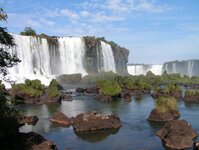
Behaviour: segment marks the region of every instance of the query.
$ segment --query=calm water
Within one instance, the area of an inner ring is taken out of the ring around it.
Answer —
[[[110,103],[99,102],[92,97],[82,96],[73,97],[74,100],[71,102],[62,102],[62,104],[40,105],[23,105],[17,106],[17,109],[24,113],[28,115],[36,115],[39,117],[39,121],[37,122],[36,126],[32,126],[28,125],[24,126],[20,129],[21,132],[25,132],[34,131],[42,135],[46,138],[55,142],[60,150],[64,150],[69,147],[72,150],[79,150],[77,149],[86,150],[92,149],[99,150],[104,149],[119,150],[123,149],[128,150],[162,150],[166,149],[162,145],[160,139],[155,135],[156,131],[163,126],[159,124],[153,124],[147,121],[148,116],[154,107],[154,101],[151,97],[147,95],[142,100],[138,101],[133,99],[130,103],[120,100]],[[70,117],[75,116],[80,113],[93,110],[105,114],[109,114],[116,113],[120,118],[123,125],[118,131],[102,131],[97,133],[78,135],[74,132],[72,127],[69,128],[59,127],[48,121],[49,117],[55,112],[60,111]],[[199,104],[189,105],[185,105],[182,101],[178,103],[181,114],[181,119],[185,119],[190,122],[193,128],[199,133],[199,124],[198,120],[199,116]]]

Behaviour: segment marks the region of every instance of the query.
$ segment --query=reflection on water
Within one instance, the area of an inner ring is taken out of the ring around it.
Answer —
[[[110,103],[106,103],[95,100],[94,97],[81,96],[77,96],[72,98],[75,99],[71,102],[65,101],[61,104],[39,105],[21,105],[17,107],[20,111],[28,115],[37,115],[39,118],[39,120],[35,126],[26,125],[19,129],[21,132],[25,132],[34,131],[41,134],[46,138],[55,142],[60,150],[66,149],[66,147],[73,149],[89,150],[87,149],[111,149],[115,150],[120,149],[139,150],[143,149],[156,150],[165,150],[159,138],[154,134],[164,125],[146,121],[151,111],[154,107],[154,101],[152,97],[148,96],[144,96],[143,99],[138,101],[133,99],[131,102],[125,102],[121,100],[118,100]],[[75,116],[80,113],[89,111],[93,110],[105,114],[111,114],[116,113],[120,118],[123,125],[118,131],[114,132],[106,130],[94,133],[90,133],[80,134],[74,132],[72,127],[68,128],[61,127],[49,122],[49,118],[54,112],[61,111],[69,117]],[[192,105],[185,105],[183,101],[177,102],[181,113],[181,119],[186,119],[192,125],[195,130],[199,133],[198,119],[199,117],[199,105],[196,104]]]
[[[116,134],[119,130],[120,129],[110,129],[106,130],[93,131],[85,132],[78,132],[74,131],[75,134],[83,140],[93,143],[96,143],[101,141],[105,139],[110,135],[112,135]]]

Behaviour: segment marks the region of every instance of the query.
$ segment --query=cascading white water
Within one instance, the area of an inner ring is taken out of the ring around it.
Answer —
[[[138,64],[136,65],[128,65],[127,67],[129,74],[134,75],[146,75],[147,72],[150,71],[156,75],[161,75],[162,71],[162,65],[146,65]]]
[[[16,46],[9,50],[11,54],[16,54],[21,61],[21,62],[9,69],[8,68],[10,78],[18,83],[24,82],[25,79],[37,79],[41,80],[43,84],[48,85],[50,81],[58,75],[65,74],[69,74],[80,73],[83,75],[87,74],[83,66],[83,60],[84,56],[85,48],[84,42],[82,38],[74,37],[63,37],[57,39],[58,43],[58,47],[56,49],[52,49],[46,39],[42,38],[35,37],[29,36],[13,35],[15,42]]]
[[[189,61],[188,64],[188,76],[192,77],[193,75],[193,67],[194,63],[191,61]]]
[[[59,45],[59,50],[61,63],[60,66],[61,64],[60,70],[61,68],[61,74],[69,74],[80,73],[83,75],[87,74],[83,66],[83,60],[85,48],[84,42],[82,38],[74,37],[73,38],[67,37],[63,37],[58,39]]]
[[[111,71],[116,72],[116,69],[115,62],[112,49],[110,45],[102,41],[101,40],[101,44],[103,59],[103,71]]]

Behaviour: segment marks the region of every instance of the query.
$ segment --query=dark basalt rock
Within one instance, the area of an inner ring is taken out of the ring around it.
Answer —
[[[132,100],[131,94],[129,93],[125,93],[123,97],[124,101],[129,102]]]
[[[122,125],[120,120],[118,116],[114,114],[112,115],[105,115],[98,113],[94,111],[91,112],[83,113],[82,113],[78,115],[75,117],[71,118],[71,123],[73,127],[76,132],[87,131],[92,131],[108,129],[116,129],[121,127]]]
[[[63,95],[62,97],[62,101],[72,101],[72,96],[70,95]]]
[[[80,93],[84,93],[86,90],[86,89],[78,87],[77,89],[76,87],[76,92]]]
[[[91,87],[86,89],[86,93],[98,93],[98,89],[95,87]]]
[[[49,119],[50,121],[60,125],[63,126],[70,126],[70,120],[66,115],[61,112],[58,112],[56,113]]]
[[[53,97],[51,97],[47,95],[43,95],[43,96],[36,98],[32,98],[24,101],[25,104],[41,104],[56,103],[61,103],[62,96],[60,95]]]
[[[108,102],[113,101],[113,97],[112,97],[108,95],[103,94],[99,94],[94,98],[97,100],[104,102]]]
[[[161,112],[156,109],[153,109],[150,114],[148,118],[149,121],[157,121],[164,122],[174,120],[179,118],[180,116],[180,115],[179,111],[175,110],[168,110],[164,112]]]
[[[36,124],[39,119],[38,117],[34,115],[32,116],[19,115],[18,117],[17,115],[17,120],[20,125],[23,125],[27,123],[27,124],[32,125],[36,125]]]
[[[18,132],[18,133],[11,135],[7,136],[9,137],[5,137],[2,139],[0,139],[1,141],[1,149],[4,150],[57,150],[56,144],[53,142],[49,141],[42,136],[34,132],[24,133],[22,133]]]
[[[161,139],[165,146],[165,147],[175,149],[185,149],[190,148],[194,146],[194,142],[193,140],[196,136],[197,138],[197,133],[193,130],[192,126],[185,120],[172,120],[174,121],[169,121],[169,122],[165,124],[165,126],[156,133]]]
[[[199,103],[199,96],[185,96],[183,99],[185,103]]]

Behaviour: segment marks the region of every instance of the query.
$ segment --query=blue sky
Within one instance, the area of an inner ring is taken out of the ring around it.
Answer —
[[[106,39],[114,41],[120,45],[130,49],[129,63],[144,63],[157,64],[172,60],[199,59],[199,0],[0,0],[0,6],[4,8],[9,17],[7,23],[1,23],[0,25],[7,26],[9,31],[14,33],[18,33],[23,30],[26,26],[30,26],[35,29],[37,33],[45,33],[50,35],[73,36],[86,36],[84,35],[102,36],[106,37]]]

